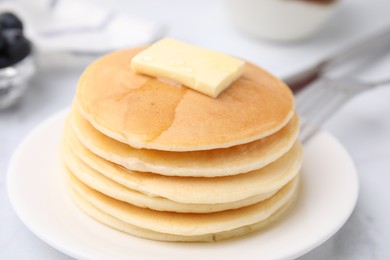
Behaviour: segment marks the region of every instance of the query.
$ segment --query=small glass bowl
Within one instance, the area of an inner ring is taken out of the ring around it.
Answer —
[[[31,53],[22,60],[11,66],[0,69],[0,109],[3,109],[9,107],[17,102],[24,93],[28,86],[29,81],[36,71],[36,67],[33,59],[33,55]]]

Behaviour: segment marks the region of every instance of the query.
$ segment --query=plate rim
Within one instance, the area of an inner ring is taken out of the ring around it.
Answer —
[[[31,224],[27,217],[23,213],[22,207],[16,201],[12,192],[12,179],[11,174],[15,171],[16,163],[27,143],[38,135],[44,129],[49,125],[54,124],[52,122],[60,119],[64,120],[69,109],[68,107],[55,113],[43,120],[38,124],[28,133],[25,136],[14,151],[8,165],[6,173],[6,193],[13,209],[20,220],[34,235],[49,245],[63,253],[69,256],[84,259],[89,259],[89,256],[62,245],[61,242],[55,241],[48,236],[38,228]],[[353,197],[353,200],[348,210],[345,210],[344,218],[338,222],[338,225],[334,225],[333,230],[327,232],[321,239],[317,239],[315,243],[311,243],[310,246],[305,246],[296,251],[294,254],[284,254],[283,256],[279,255],[277,259],[297,258],[309,252],[325,242],[340,230],[343,225],[345,224],[352,214],[356,206],[359,196],[360,186],[358,172],[354,163],[350,155],[346,149],[333,135],[326,131],[321,130],[319,133],[324,135],[332,140],[335,145],[345,154],[352,168],[355,184],[355,193]]]

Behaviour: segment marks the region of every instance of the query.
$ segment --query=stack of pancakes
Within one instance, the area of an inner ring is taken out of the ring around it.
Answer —
[[[87,214],[106,225],[139,237],[168,241],[216,241],[243,235],[259,229],[274,220],[283,213],[296,195],[298,186],[298,175],[302,162],[302,148],[297,140],[299,121],[294,111],[293,95],[284,83],[256,66],[247,63],[244,75],[215,99],[174,83],[134,73],[130,67],[130,61],[141,49],[127,49],[107,55],[90,65],[81,77],[72,110],[66,122],[62,148],[62,153],[69,177],[72,197],[78,206]]]

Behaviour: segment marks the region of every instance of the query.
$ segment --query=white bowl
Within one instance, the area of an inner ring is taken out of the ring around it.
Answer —
[[[255,36],[270,40],[283,41],[293,41],[306,38],[316,33],[329,21],[340,2],[336,0],[325,1],[321,1],[297,0],[226,0],[227,8],[233,20],[242,30]]]

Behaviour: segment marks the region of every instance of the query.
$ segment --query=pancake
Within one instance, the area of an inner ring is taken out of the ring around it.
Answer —
[[[299,128],[299,119],[296,114],[289,123],[278,132],[262,139],[250,143],[228,148],[202,151],[184,152],[170,152],[146,149],[137,149],[108,137],[98,131],[86,120],[82,117],[75,107],[71,113],[71,121],[72,127],[79,141],[91,151],[103,158],[118,164],[130,170],[157,173],[170,176],[180,176],[211,177],[232,175],[249,172],[261,168],[277,159],[289,150],[297,139]]]
[[[254,204],[269,198],[275,194],[277,190],[262,194],[257,195],[238,201],[226,203],[203,204],[185,203],[180,203],[161,197],[153,197],[145,194],[125,187],[115,182],[94,170],[76,158],[65,148],[63,157],[71,178],[73,182],[80,182],[80,181],[91,188],[115,199],[129,203],[135,206],[147,208],[160,211],[168,211],[186,213],[207,213],[239,208]]]
[[[153,240],[177,242],[215,242],[241,236],[269,227],[283,216],[294,201],[295,198],[291,199],[283,206],[268,218],[264,220],[254,224],[223,232],[202,235],[190,236],[183,236],[157,232],[135,226],[124,222],[103,212],[92,205],[73,189],[69,189],[74,202],[85,214],[107,226],[134,236]]]
[[[253,205],[237,209],[205,214],[183,213],[156,211],[144,208],[137,207],[132,205],[112,198],[90,188],[80,182],[73,181],[76,179],[69,179],[70,186],[78,192],[78,194],[92,205],[104,213],[116,218],[128,224],[157,232],[183,236],[192,236],[223,232],[254,224],[267,219],[291,200],[298,191],[299,178],[296,177],[273,196],[268,199]]]
[[[131,59],[144,48],[136,48],[118,51],[107,55],[92,63],[85,71],[79,81],[75,102],[83,115],[96,129],[108,136],[136,148],[145,148],[169,151],[186,151],[205,150],[230,147],[255,141],[277,132],[290,121],[294,113],[294,103],[293,96],[289,88],[280,80],[247,61],[244,75],[232,84],[216,98],[212,98],[183,86],[179,86],[148,76],[136,74],[130,68]]]
[[[70,128],[66,126],[64,144],[69,152],[64,154],[65,159],[68,157],[78,157],[70,159],[81,161],[97,172],[95,175],[104,175],[109,179],[118,183],[132,190],[138,191],[153,197],[162,197],[180,203],[210,204],[225,203],[233,202],[243,200],[256,195],[265,194],[278,190],[297,175],[301,166],[303,159],[303,153],[301,145],[297,143],[285,154],[276,161],[261,169],[249,173],[231,176],[208,178],[181,177],[167,176],[144,172],[129,171],[120,166],[105,160],[92,153],[86,148],[73,136]]]

